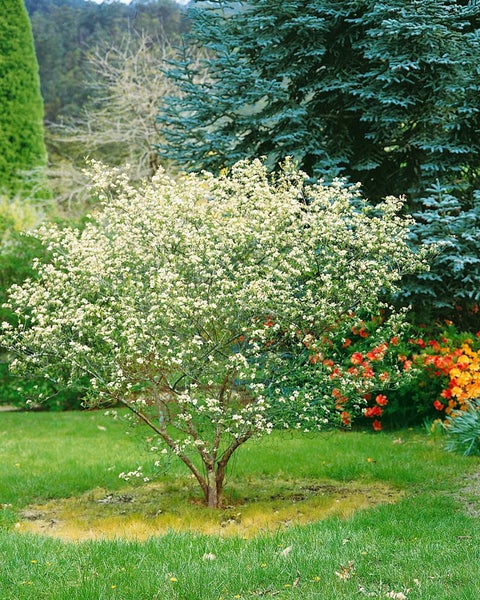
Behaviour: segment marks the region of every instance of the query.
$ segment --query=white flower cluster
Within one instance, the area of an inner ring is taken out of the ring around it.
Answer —
[[[118,477],[128,482],[132,479],[140,479],[145,483],[149,482],[150,481],[149,477],[144,476],[143,470],[142,466],[138,466],[135,470],[128,472],[123,472],[119,473]]]
[[[238,163],[227,176],[186,175],[174,181],[161,172],[137,191],[121,173],[93,163],[93,175],[104,204],[82,231],[48,225],[39,232],[52,257],[48,264],[36,263],[37,277],[11,289],[9,307],[18,317],[19,325],[15,329],[3,323],[0,343],[17,354],[16,366],[58,376],[68,373],[71,380],[87,373],[93,393],[102,400],[111,398],[133,403],[131,408],[148,414],[170,448],[179,455],[192,451],[200,452],[205,464],[216,460],[232,444],[237,445],[253,435],[267,433],[273,428],[265,386],[270,354],[275,354],[272,334],[288,337],[294,347],[301,331],[326,331],[352,309],[375,310],[381,294],[394,290],[402,274],[418,270],[422,258],[411,253],[407,244],[409,221],[400,216],[401,200],[389,198],[374,208],[360,198],[359,190],[338,184],[304,187],[304,176],[289,165],[273,182],[260,161]],[[314,392],[297,390],[280,401],[298,412],[298,428],[319,428],[329,420],[329,409],[312,401]],[[177,428],[178,434],[171,438],[167,426]]]

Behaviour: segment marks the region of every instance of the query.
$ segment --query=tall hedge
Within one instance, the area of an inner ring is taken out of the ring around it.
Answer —
[[[27,187],[23,173],[46,164],[46,152],[44,143],[43,120],[43,103],[40,91],[38,68],[30,23],[23,0],[2,0],[0,15],[0,190],[6,190],[10,193],[18,193]]]

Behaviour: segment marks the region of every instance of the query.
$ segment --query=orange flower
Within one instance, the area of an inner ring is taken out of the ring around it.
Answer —
[[[381,416],[382,412],[383,412],[379,405],[378,407],[378,405],[371,407],[367,408],[364,412],[364,416],[368,418]]]
[[[381,431],[382,429],[382,425],[380,421],[378,420],[374,420],[372,424],[373,429],[376,431]]]

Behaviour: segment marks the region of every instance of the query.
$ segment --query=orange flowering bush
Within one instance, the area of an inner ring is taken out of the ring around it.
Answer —
[[[451,350],[448,344],[438,348],[437,354],[424,356],[425,365],[434,368],[435,376],[446,378],[447,384],[440,394],[440,398],[436,398],[433,404],[438,411],[443,411],[448,415],[455,410],[466,410],[470,401],[480,397],[480,349],[476,349],[473,340],[469,339],[462,343],[461,347]]]
[[[415,377],[401,385],[389,395],[389,404],[386,419],[395,426],[416,425],[427,419],[436,418],[441,412],[445,417],[455,410],[465,410],[469,401],[479,396],[480,390],[480,333],[475,336],[465,333],[460,333],[449,323],[449,328],[440,332],[422,332],[410,337],[406,343],[402,342],[398,347],[398,360],[403,362],[404,367],[415,369]]]

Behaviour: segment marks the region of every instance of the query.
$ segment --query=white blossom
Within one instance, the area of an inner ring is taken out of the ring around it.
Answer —
[[[332,186],[316,185],[304,190],[304,176],[289,167],[272,182],[260,161],[238,163],[229,173],[216,178],[210,174],[184,175],[175,181],[161,171],[137,191],[122,172],[93,162],[93,179],[105,202],[82,230],[46,225],[38,234],[51,253],[50,263],[34,262],[38,277],[12,287],[7,305],[18,317],[19,327],[1,326],[0,343],[17,355],[11,366],[71,380],[86,375],[91,383],[91,394],[100,402],[113,399],[147,415],[168,448],[183,458],[192,451],[200,454],[205,464],[218,462],[229,447],[270,431],[275,423],[287,427],[279,415],[272,414],[271,400],[296,413],[297,429],[321,429],[330,418],[330,405],[322,400],[321,390],[282,390],[282,378],[267,386],[268,373],[275,374],[275,335],[291,341],[292,352],[300,352],[311,335],[332,327],[355,306],[367,311],[376,309],[381,295],[395,290],[403,274],[419,269],[421,257],[410,252],[407,242],[409,221],[399,215],[402,202],[390,197],[374,208],[360,198],[358,189],[335,182]],[[121,474],[122,478],[143,477],[139,471]],[[297,201],[307,193],[308,203]],[[166,426],[178,430],[178,439]]]

